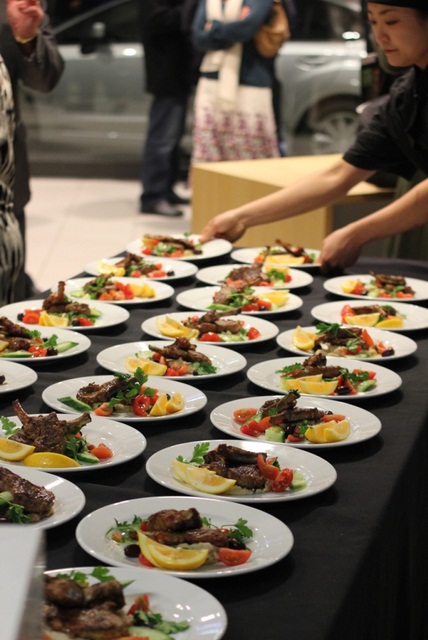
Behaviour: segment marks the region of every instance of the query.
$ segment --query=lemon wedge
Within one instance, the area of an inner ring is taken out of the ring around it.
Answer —
[[[69,322],[67,317],[55,316],[57,315],[49,314],[45,311],[42,311],[39,318],[39,325],[45,326],[62,327],[67,327]]]
[[[377,323],[376,328],[394,329],[403,327],[403,320],[401,317],[393,316],[395,317],[390,317]]]
[[[166,408],[168,400],[168,397],[166,393],[160,393],[158,398],[152,408],[150,412],[150,416],[165,416],[167,412]]]
[[[174,473],[177,479],[178,479],[184,483],[187,483],[186,476],[186,469],[188,465],[188,463],[182,462],[176,459],[173,459],[171,465]]]
[[[273,267],[277,268],[278,265],[288,264],[286,265],[299,265],[304,264],[305,258],[302,256],[297,257],[290,254],[275,254],[267,256],[264,265],[268,260]]]
[[[325,442],[335,442],[344,440],[350,436],[351,430],[349,420],[345,419],[338,422],[333,422],[333,424],[327,423],[324,432]]]
[[[177,571],[187,571],[196,569],[204,564],[208,557],[209,549],[192,549],[168,546],[157,542],[153,540],[140,531],[138,531],[138,540],[141,551],[146,558],[155,566],[162,569]]]
[[[373,313],[363,314],[348,315],[344,316],[344,321],[348,324],[356,326],[365,326],[372,327],[377,325],[380,315],[377,311]]]
[[[99,260],[97,263],[97,269],[100,275],[112,275],[118,277],[124,276],[126,272],[125,267],[117,267],[111,264],[104,260]]]
[[[23,463],[25,466],[42,468],[63,468],[80,467],[80,464],[75,460],[65,455],[52,452],[37,452],[31,454],[24,458]]]
[[[306,394],[319,395],[331,395],[336,389],[339,380],[326,381],[322,381],[304,380],[300,379],[301,381],[301,392]]]
[[[193,466],[188,464],[185,471],[187,484],[200,491],[211,494],[221,494],[231,489],[236,484],[236,480],[225,478],[214,473],[207,469]]]
[[[277,255],[267,256],[267,257],[263,264],[263,272],[267,273],[271,270],[279,271],[285,274],[287,274],[289,270],[289,262],[287,256]]]
[[[304,376],[294,379],[289,379],[281,378],[281,386],[287,390],[295,390],[300,391],[304,393],[302,386],[302,381],[314,382],[318,382],[322,381],[322,374],[313,374],[315,375]]]
[[[130,287],[134,295],[134,296],[142,298],[153,298],[156,296],[156,292],[153,287],[146,283],[139,284],[135,283],[130,283]]]
[[[6,438],[1,437],[0,440],[0,458],[5,460],[16,461],[20,461],[30,454],[35,450],[34,446],[25,444]]]
[[[157,318],[156,321],[156,325],[159,332],[163,335],[174,338],[180,337],[184,337],[190,340],[198,336],[198,330],[187,327],[173,318],[166,316],[164,320]]]
[[[8,341],[0,340],[0,352],[5,350],[9,345],[9,343]]]
[[[354,279],[347,279],[342,283],[341,288],[344,293],[352,293],[358,283],[358,280]]]
[[[147,375],[160,376],[164,375],[167,370],[167,366],[160,363],[154,362],[146,358],[135,356],[128,356],[125,361],[125,367],[128,372],[133,373],[139,368]]]
[[[326,443],[326,440],[324,435],[325,429],[328,423],[320,423],[310,426],[305,432],[305,438],[311,442],[315,444],[319,444]],[[331,421],[332,423],[335,421]]]
[[[166,411],[168,414],[177,412],[183,409],[185,405],[185,402],[183,397],[179,392],[175,392],[166,404]]]
[[[304,330],[299,326],[297,326],[292,336],[291,340],[293,345],[297,348],[304,351],[309,351],[313,349],[315,344],[316,334]]]
[[[282,290],[280,291],[272,291],[267,293],[263,293],[260,297],[262,300],[266,299],[278,307],[281,307],[285,305],[289,297],[289,290]]]

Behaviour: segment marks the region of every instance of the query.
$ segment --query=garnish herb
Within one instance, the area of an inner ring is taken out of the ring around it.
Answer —
[[[203,457],[208,451],[210,446],[209,442],[199,444],[195,445],[191,459],[187,460],[181,456],[177,456],[177,461],[190,464],[200,465],[204,463],[204,459]]]
[[[21,506],[13,502],[13,494],[7,491],[5,491],[0,493],[0,509],[6,508],[5,517],[11,522],[18,524],[22,524],[29,521],[30,517],[24,513],[24,507]]]
[[[8,418],[6,417],[0,417],[1,425],[3,430],[6,437],[12,435],[18,431],[19,431],[21,427],[17,425],[17,424]]]
[[[219,527],[213,524],[209,518],[202,517],[202,521],[205,526],[212,529],[216,529],[227,530],[228,537],[238,540],[245,544],[246,540],[253,537],[253,532],[247,525],[248,521],[242,518],[239,518],[238,521],[233,524],[224,524]]]

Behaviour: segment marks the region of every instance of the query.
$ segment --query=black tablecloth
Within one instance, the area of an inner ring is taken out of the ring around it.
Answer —
[[[338,476],[335,485],[321,494],[305,499],[259,507],[289,525],[295,540],[291,553],[275,565],[256,572],[229,578],[194,581],[218,598],[225,608],[229,619],[225,640],[296,637],[304,640],[419,639],[428,638],[427,587],[428,565],[428,489],[427,384],[428,330],[408,333],[419,344],[416,353],[402,359],[380,362],[403,377],[402,387],[391,393],[356,403],[381,419],[382,430],[376,437],[358,444],[323,450],[319,454],[335,466]],[[78,520],[99,507],[123,500],[147,496],[175,495],[149,479],[144,464],[152,454],[167,446],[188,441],[225,438],[209,421],[210,410],[221,403],[251,395],[267,395],[265,391],[246,380],[245,371],[224,378],[194,382],[208,395],[208,404],[203,410],[191,416],[158,424],[135,422],[147,438],[148,446],[144,453],[133,461],[104,470],[68,475],[86,494],[86,506],[78,518],[46,532],[48,569],[98,564],[78,546],[74,535]],[[17,394],[28,414],[50,410],[41,400],[42,390],[56,381],[79,376],[108,373],[96,363],[96,353],[109,346],[146,338],[140,324],[150,316],[177,310],[175,298],[143,307],[129,307],[131,318],[125,324],[109,329],[87,332],[93,344],[87,353],[37,368],[40,377],[34,386]],[[314,306],[337,298],[323,290],[324,277],[314,270],[314,283],[305,289],[292,291],[304,299],[303,308],[273,319],[281,331],[314,323],[309,311]],[[422,262],[365,258],[346,273],[366,273],[371,269],[428,280],[428,263]],[[250,366],[268,358],[291,356],[272,341],[240,347]],[[12,415],[11,398],[3,394],[0,404],[2,415]],[[178,282],[177,291],[199,286],[195,278]]]

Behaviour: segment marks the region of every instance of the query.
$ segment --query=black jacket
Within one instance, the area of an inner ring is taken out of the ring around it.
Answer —
[[[146,91],[160,97],[177,96],[189,93],[195,79],[195,59],[189,36],[191,22],[198,0],[142,0],[140,4],[140,20],[142,41],[144,48],[146,76]]]

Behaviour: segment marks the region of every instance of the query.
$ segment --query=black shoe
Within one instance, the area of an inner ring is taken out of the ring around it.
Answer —
[[[166,200],[160,200],[150,205],[141,204],[140,212],[145,214],[149,214],[160,215],[171,217],[179,217],[183,215],[183,211],[177,209]]]
[[[167,197],[168,202],[173,205],[186,205],[190,204],[190,198],[185,198],[180,196],[174,192],[170,192],[172,193]]]

